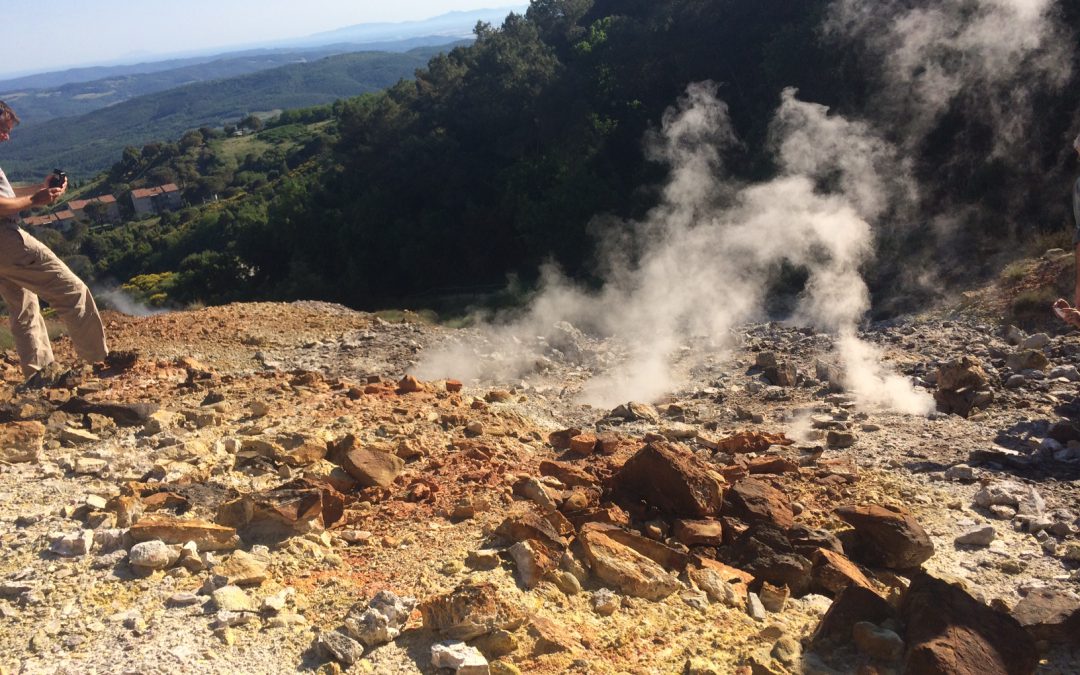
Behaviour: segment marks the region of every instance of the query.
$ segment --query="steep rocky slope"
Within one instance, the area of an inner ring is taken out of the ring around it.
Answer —
[[[390,323],[331,304],[241,304],[141,318],[108,316],[114,347],[138,349],[142,358],[129,372],[75,373],[55,388],[19,393],[15,361],[6,356],[0,401],[0,672],[435,672],[438,664],[466,673],[877,672],[1076,672],[1076,570],[1080,560],[1076,479],[1080,474],[1080,430],[1075,427],[1080,335],[1030,336],[959,318],[925,317],[869,326],[863,337],[881,346],[887,362],[959,414],[903,415],[858,407],[837,381],[830,336],[774,324],[742,327],[731,352],[711,353],[692,343],[679,352],[685,382],[668,399],[602,410],[574,403],[584,380],[619,353],[616,345],[566,329],[566,342],[545,356],[541,376],[504,382],[420,381],[406,375],[425,349],[452,340],[475,346],[479,358],[493,358],[480,334],[412,322]]]

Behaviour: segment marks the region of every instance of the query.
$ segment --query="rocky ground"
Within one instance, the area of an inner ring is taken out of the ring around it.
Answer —
[[[937,398],[939,411],[924,418],[861,408],[841,385],[830,336],[774,324],[745,326],[724,354],[690,343],[679,353],[687,383],[662,401],[634,402],[603,410],[573,403],[585,380],[620,354],[619,347],[563,326],[559,344],[538,340],[536,375],[510,381],[419,381],[406,375],[425,349],[453,340],[474,346],[479,358],[499,358],[479,335],[407,320],[395,323],[323,303],[235,305],[139,318],[108,316],[113,348],[137,349],[142,357],[130,371],[74,372],[51,388],[19,393],[20,374],[10,353],[3,363],[0,406],[0,673],[263,673],[299,671],[513,673],[1078,672],[1080,547],[1076,481],[1080,468],[1078,335],[1035,335],[958,317],[920,317],[869,326],[863,336],[883,349],[885,361]],[[70,348],[62,339],[57,354],[71,362]]]

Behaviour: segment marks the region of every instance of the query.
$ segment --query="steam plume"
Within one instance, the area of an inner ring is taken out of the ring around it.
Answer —
[[[880,93],[883,117],[902,128],[904,141],[919,143],[943,114],[958,103],[981,118],[995,133],[995,150],[1000,156],[1024,140],[1027,124],[1031,120],[1032,92],[1041,87],[1061,88],[1070,78],[1071,38],[1056,16],[1054,0],[938,0],[913,3],[909,0],[833,0],[826,28],[833,34],[854,38],[884,60],[884,82]]]
[[[868,355],[872,352],[855,337],[855,326],[869,307],[869,294],[858,269],[872,257],[871,221],[914,193],[913,184],[893,147],[876,136],[868,126],[829,115],[826,107],[799,101],[794,90],[785,90],[771,129],[780,172],[776,179],[763,184],[741,185],[725,175],[721,152],[737,142],[724,105],[711,82],[689,86],[686,96],[664,116],[661,130],[646,139],[650,156],[669,165],[671,173],[660,204],[640,222],[616,224],[602,245],[606,284],[595,294],[575,288],[553,270],[546,270],[542,290],[524,317],[489,332],[489,340],[519,357],[492,361],[464,376],[505,375],[537,359],[515,348],[539,335],[550,345],[562,319],[584,330],[612,336],[625,347],[624,359],[584,385],[581,399],[604,407],[628,400],[652,400],[675,387],[671,357],[689,337],[706,336],[720,347],[736,324],[761,316],[764,296],[774,274],[784,260],[808,271],[809,279],[794,318],[847,336],[838,342],[855,392],[866,402],[924,414],[930,409],[929,397],[915,393],[907,382],[887,376]],[[465,352],[459,347],[430,355],[420,367],[422,377],[460,375]]]

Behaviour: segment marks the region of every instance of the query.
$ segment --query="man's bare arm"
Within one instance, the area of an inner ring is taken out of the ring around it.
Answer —
[[[23,196],[18,196],[14,198],[6,198],[0,197],[0,217],[5,217],[16,216],[22,211],[30,208],[34,206],[44,206],[53,203],[63,192],[62,188],[39,189],[31,195]]]

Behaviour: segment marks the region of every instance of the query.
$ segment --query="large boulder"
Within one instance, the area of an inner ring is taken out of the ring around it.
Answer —
[[[368,448],[354,446],[340,453],[338,458],[343,469],[363,487],[389,487],[404,469],[405,461],[393,454]]]
[[[1080,600],[1075,595],[1049,589],[1036,589],[1029,592],[1027,596],[1019,602],[1013,610],[1012,615],[1028,632],[1036,641],[1080,643]]]
[[[670,443],[658,441],[647,445],[625,463],[621,469],[610,479],[609,486],[616,495],[632,502],[644,501],[670,516],[697,518],[718,515],[722,505],[724,490],[724,480],[688,451]]]
[[[901,611],[906,629],[904,637],[908,647],[905,658],[904,673],[924,675],[1023,675],[1035,672],[1038,657],[1034,640],[1014,618],[994,610],[979,602],[959,587],[934,578],[926,574],[919,574],[914,578],[903,599]]]
[[[911,514],[901,508],[868,505],[839,507],[835,514],[853,527],[859,547],[856,558],[867,564],[902,570],[918,567],[934,554],[934,546],[927,534]]]

